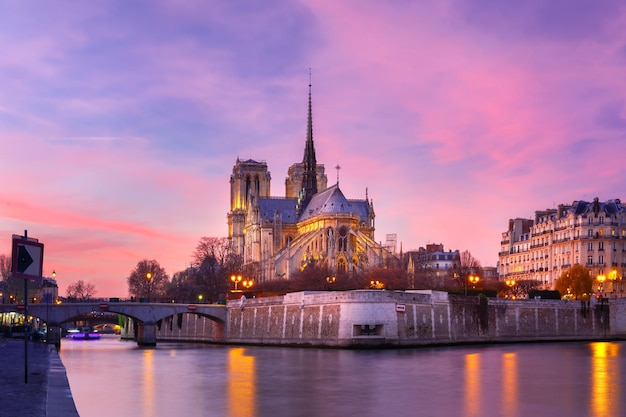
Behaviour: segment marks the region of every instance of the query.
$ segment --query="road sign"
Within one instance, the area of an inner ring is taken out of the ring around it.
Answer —
[[[16,307],[18,312],[19,310],[20,312],[25,310],[25,305],[23,304],[18,304]]]
[[[36,239],[23,237],[18,235],[13,235],[12,266],[11,271],[14,276],[21,278],[42,279],[43,253],[44,245]]]
[[[402,303],[397,303],[396,306],[396,312],[402,313],[406,312],[406,304]]]

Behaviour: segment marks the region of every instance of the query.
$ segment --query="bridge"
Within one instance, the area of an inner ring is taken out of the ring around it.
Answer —
[[[206,317],[217,323],[221,331],[222,338],[225,333],[224,328],[227,318],[227,306],[217,304],[193,304],[159,303],[113,302],[82,302],[80,303],[47,304],[28,304],[28,315],[37,317],[48,324],[48,328],[55,328],[60,332],[61,323],[81,318],[88,314],[102,312],[117,313],[134,319],[137,324],[137,342],[139,346],[156,346],[157,322],[167,317],[183,313],[194,314]],[[13,312],[24,313],[20,309],[20,305],[14,304],[2,304],[0,308],[0,312]]]

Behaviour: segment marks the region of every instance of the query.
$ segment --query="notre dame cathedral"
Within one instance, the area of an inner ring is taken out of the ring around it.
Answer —
[[[292,273],[313,264],[327,267],[336,272],[362,271],[372,267],[383,266],[391,255],[381,244],[376,243],[374,236],[375,227],[373,203],[368,199],[367,190],[364,199],[347,199],[337,184],[328,187],[324,166],[317,163],[313,139],[311,85],[309,86],[307,132],[303,161],[289,167],[285,185],[285,197],[272,197],[270,186],[271,177],[266,161],[236,159],[230,179],[230,211],[228,215],[228,231],[232,252],[240,256],[243,261],[244,268],[258,283],[275,279],[289,279]]]

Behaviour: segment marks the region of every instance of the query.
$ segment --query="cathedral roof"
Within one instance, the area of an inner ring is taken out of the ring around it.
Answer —
[[[259,198],[259,206],[261,219],[273,220],[274,216],[277,212],[281,214],[282,221],[288,223],[296,223],[296,198],[281,198],[267,197],[265,198]]]
[[[339,213],[354,214],[358,215],[360,221],[367,221],[369,211],[367,201],[363,200],[347,200],[337,184],[319,193],[315,194],[300,217],[299,222],[320,214],[330,214]]]

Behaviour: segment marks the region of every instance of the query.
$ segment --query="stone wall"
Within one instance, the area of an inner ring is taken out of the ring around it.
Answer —
[[[496,342],[621,339],[626,337],[626,300],[613,299],[607,304],[588,304],[576,301],[546,300],[511,300],[456,296],[430,291],[405,291],[358,290],[342,292],[305,292],[291,293],[284,296],[232,301],[228,302],[228,319],[225,326],[218,325],[209,319],[192,313],[177,315],[163,320],[158,327],[157,340],[171,340],[232,343],[238,344],[299,345],[340,347],[377,346],[411,346],[464,343]]]
[[[547,300],[511,300],[456,296],[430,291],[398,292],[374,290],[361,290],[346,292],[301,292],[275,298],[246,300],[243,305],[238,301],[230,302],[226,338],[228,343],[252,343],[286,345],[341,346],[375,346],[379,345],[410,346],[465,343],[564,340],[589,340],[626,337],[626,304],[620,300],[610,300],[610,304],[591,304],[575,301]]]

